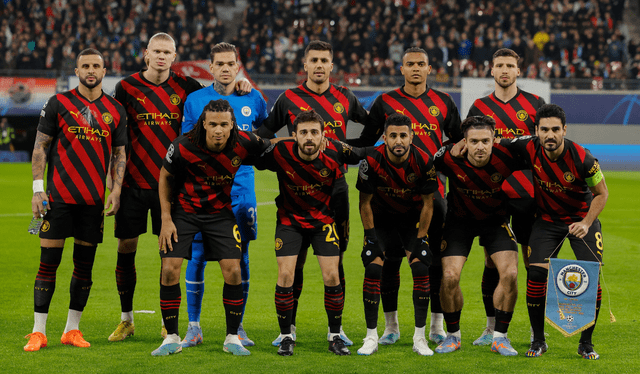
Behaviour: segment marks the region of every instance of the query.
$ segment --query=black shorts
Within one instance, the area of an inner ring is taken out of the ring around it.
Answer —
[[[231,212],[221,212],[217,214],[195,214],[189,213],[179,210],[172,213],[172,219],[176,227],[178,234],[178,242],[173,242],[173,251],[167,251],[167,253],[160,252],[161,257],[191,259],[191,245],[196,233],[201,232],[204,246],[204,260],[209,261],[217,261],[223,259],[240,259],[242,254],[241,243],[241,238],[235,218]]]
[[[520,198],[518,199],[509,199],[508,201],[509,211],[512,217],[511,221],[513,230],[516,236],[517,243],[527,246],[529,242],[532,228],[536,218],[537,205],[534,198]]]
[[[93,244],[102,243],[103,239],[104,217],[104,205],[84,205],[49,202],[51,208],[45,215],[39,235],[41,239],[63,239],[70,237]]]
[[[411,249],[417,239],[418,226],[419,222],[419,214],[394,215],[384,214],[374,214],[374,223],[376,235],[381,248],[387,258],[402,258],[406,256],[406,251]]]
[[[568,225],[549,222],[539,218],[535,222],[532,230],[529,251],[529,260],[530,264],[547,263],[547,259],[551,257],[556,258],[561,248],[557,248],[568,233]],[[603,240],[600,220],[596,219],[591,226],[586,236],[582,240],[573,235],[568,236],[569,241],[577,260],[592,261],[597,261],[602,262],[603,256]]]
[[[513,232],[508,223],[508,217],[502,217],[480,221],[469,219],[458,219],[451,217],[447,219],[444,229],[443,238],[440,249],[441,257],[456,256],[468,257],[473,243],[474,238],[478,236],[480,245],[484,246],[489,256],[500,251],[517,251],[517,244]]]
[[[348,185],[345,178],[340,178],[335,183],[333,193],[330,204],[330,208],[334,214],[334,218],[338,232],[339,242],[341,253],[347,250],[349,238],[349,213],[350,209],[349,202],[349,194]]]
[[[436,194],[436,197],[434,201],[434,206],[432,218],[428,232],[429,238],[429,243],[434,257],[433,266],[438,266],[441,262],[438,260],[441,258],[440,253],[437,249],[440,248],[445,222],[447,207],[447,201]]]
[[[299,255],[301,248],[307,249],[309,243],[313,248],[315,256],[340,256],[340,251],[339,242],[336,231],[336,224],[324,225],[323,229],[303,229],[281,224],[277,224],[275,236],[275,247],[276,257]]]
[[[159,236],[161,228],[161,211],[157,189],[141,189],[137,188],[123,187],[120,197],[120,208],[115,216],[115,237],[121,239],[126,239],[135,238],[147,232],[147,225],[148,211],[151,211],[152,231],[154,235]]]

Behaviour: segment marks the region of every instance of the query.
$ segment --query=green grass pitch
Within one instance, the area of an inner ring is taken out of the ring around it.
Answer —
[[[197,373],[201,372],[274,373],[310,372],[315,373],[386,373],[420,371],[435,373],[487,372],[624,373],[640,372],[640,294],[637,268],[640,263],[640,172],[607,172],[606,178],[610,193],[607,205],[601,216],[605,243],[604,290],[601,316],[594,335],[596,349],[602,358],[598,361],[587,361],[576,355],[578,336],[566,338],[547,324],[549,351],[540,358],[531,359],[524,356],[529,340],[529,324],[525,301],[525,271],[520,262],[519,297],[509,335],[519,355],[511,358],[502,357],[485,347],[475,347],[471,343],[484,328],[485,321],[480,292],[482,265],[482,250],[475,245],[463,272],[461,286],[466,300],[461,321],[463,341],[461,350],[450,354],[422,357],[412,352],[413,318],[410,271],[406,264],[402,266],[399,316],[402,337],[394,346],[380,346],[378,353],[368,357],[357,356],[356,352],[366,332],[362,300],[363,269],[360,258],[362,227],[357,208],[356,169],[347,174],[351,190],[351,245],[345,256],[347,289],[343,323],[346,333],[355,343],[350,357],[337,357],[327,351],[327,323],[323,303],[323,288],[317,260],[310,255],[305,270],[305,282],[298,315],[298,339],[294,357],[280,357],[270,343],[278,334],[273,296],[277,273],[274,251],[275,207],[273,201],[278,192],[274,173],[257,171],[256,186],[259,205],[259,237],[251,246],[251,288],[244,325],[249,335],[256,343],[248,357],[234,357],[222,351],[224,336],[224,319],[221,298],[222,279],[217,263],[211,263],[206,269],[206,289],[202,319],[205,344],[168,357],[152,357],[149,353],[160,345],[159,271],[160,267],[156,237],[146,234],[141,237],[136,263],[138,280],[133,309],[155,312],[135,314],[136,335],[123,342],[111,343],[106,340],[119,321],[120,307],[115,282],[116,242],[113,236],[113,218],[106,218],[104,242],[99,246],[93,273],[94,286],[80,326],[91,347],[87,349],[64,346],[59,340],[65,325],[69,299],[68,289],[72,268],[72,240],[68,240],[57,278],[57,289],[51,305],[47,329],[49,346],[38,352],[27,353],[22,350],[33,324],[33,284],[39,261],[39,239],[26,233],[30,217],[31,181],[30,164],[0,164],[0,217],[2,270],[0,274],[1,293],[0,310],[0,373],[100,373],[137,372]],[[180,318],[181,335],[185,333],[187,322],[185,289],[182,282],[183,296]],[[559,257],[570,258],[573,253],[565,246]],[[614,324],[609,322],[609,304],[617,320]],[[378,333],[382,333],[382,314]]]

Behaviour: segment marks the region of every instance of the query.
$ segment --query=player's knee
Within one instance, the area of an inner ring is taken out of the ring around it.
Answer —
[[[448,269],[443,269],[443,273],[441,285],[441,289],[444,290],[451,290],[456,288],[459,284],[460,278],[460,274],[452,270]]]
[[[138,237],[134,238],[122,239],[118,239],[118,249],[117,249],[119,253],[132,253],[137,251]]]

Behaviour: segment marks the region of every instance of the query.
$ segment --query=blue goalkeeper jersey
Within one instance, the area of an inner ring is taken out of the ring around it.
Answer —
[[[266,103],[260,92],[253,88],[250,93],[246,95],[239,95],[235,92],[229,96],[225,96],[220,94],[214,90],[212,85],[194,92],[188,95],[184,105],[184,109],[182,125],[182,132],[183,134],[191,130],[195,125],[202,112],[203,108],[211,101],[221,99],[227,100],[233,109],[237,124],[240,130],[250,131],[259,127],[267,116],[267,108]],[[246,165],[242,165],[239,169],[235,177],[231,195],[235,196],[248,194],[255,195],[255,190],[254,171],[252,166]]]

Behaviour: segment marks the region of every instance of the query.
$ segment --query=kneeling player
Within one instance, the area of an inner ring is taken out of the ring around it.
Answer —
[[[340,335],[344,296],[339,277],[339,267],[340,250],[334,215],[330,205],[336,181],[344,177],[340,168],[344,163],[355,164],[365,157],[365,149],[353,149],[346,144],[335,141],[329,141],[325,150],[320,152],[320,146],[325,140],[323,133],[324,121],[315,111],[309,110],[298,115],[293,123],[293,140],[285,140],[280,142],[258,159],[254,165],[259,169],[267,169],[277,172],[280,195],[276,198],[277,212],[276,243],[275,247],[278,264],[278,279],[275,292],[275,302],[280,330],[278,355],[289,356],[293,354],[294,340],[291,329],[294,299],[293,286],[296,262],[301,249],[311,244],[320,264],[325,288],[325,307],[329,322],[329,350],[338,355],[349,355],[350,353]]]
[[[425,335],[425,329],[430,297],[429,267],[432,260],[432,254],[429,247],[428,232],[433,212],[434,193],[438,188],[435,168],[428,154],[412,145],[413,135],[410,118],[401,114],[393,114],[386,119],[383,137],[385,144],[375,148],[361,164],[357,186],[360,191],[360,211],[365,233],[364,245],[362,256],[365,272],[363,288],[363,296],[367,333],[363,345],[357,352],[361,355],[370,355],[378,350],[377,322],[380,298],[380,285],[385,255],[408,257],[414,281],[413,292],[415,326],[413,351],[425,356],[430,356],[434,353],[428,346]]]
[[[450,150],[453,146],[444,147],[436,155],[434,162],[437,169],[449,177],[448,211],[443,234],[442,249],[443,278],[440,295],[448,334],[444,342],[436,348],[436,352],[443,353],[452,352],[460,348],[461,338],[459,322],[463,303],[462,293],[459,284],[461,272],[469,254],[474,238],[477,236],[498,269],[500,279],[493,298],[496,316],[496,323],[491,350],[506,356],[518,355],[507,338],[507,330],[512,317],[517,296],[517,244],[508,222],[506,199],[502,187],[502,182],[521,166],[505,148],[500,146],[492,147],[494,140],[495,121],[487,116],[469,117],[460,124],[464,135],[462,143],[466,145],[467,151],[465,158],[452,157]]]
[[[250,133],[238,130],[233,110],[227,101],[221,99],[209,103],[204,109],[195,127],[188,133],[177,138],[168,149],[160,176],[159,191],[162,215],[162,227],[159,239],[162,262],[160,294],[161,311],[168,334],[160,347],[151,353],[155,356],[165,355],[180,352],[182,348],[178,331],[178,318],[181,295],[179,281],[183,258],[191,258],[191,244],[196,233],[202,232],[206,261],[218,260],[225,281],[222,294],[227,324],[227,334],[224,344],[224,351],[239,355],[250,355],[249,351],[243,347],[238,337],[238,329],[241,320],[243,299],[240,265],[241,251],[241,239],[232,209],[230,195],[234,177],[246,157],[262,153],[270,144]]]

